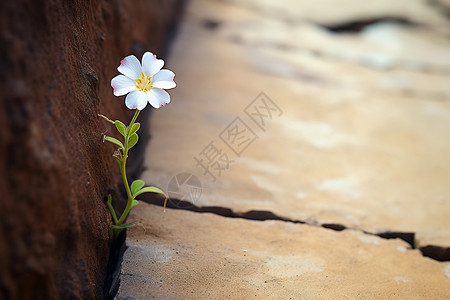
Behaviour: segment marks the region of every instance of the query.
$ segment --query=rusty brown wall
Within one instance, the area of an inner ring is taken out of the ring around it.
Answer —
[[[97,117],[98,112],[114,118],[129,120],[133,113],[125,108],[123,97],[114,97],[110,85],[111,78],[118,74],[116,68],[123,57],[132,53],[140,56],[146,49],[159,54],[164,53],[170,37],[170,32],[180,15],[181,0],[116,1],[4,0],[0,4],[0,193],[0,299],[86,299],[101,298],[109,251],[108,236],[110,217],[104,202],[106,194],[112,190],[118,202],[120,180],[116,162],[110,157],[115,147],[102,143],[102,134],[113,129]]]

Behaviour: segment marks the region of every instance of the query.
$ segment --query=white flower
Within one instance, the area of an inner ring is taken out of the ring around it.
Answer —
[[[170,103],[170,95],[163,89],[170,89],[177,86],[173,79],[175,75],[171,70],[163,69],[164,61],[158,58],[150,52],[145,52],[142,58],[142,66],[138,59],[133,55],[127,56],[122,60],[120,65],[117,69],[122,75],[115,76],[111,81],[111,85],[115,96],[121,96],[130,93],[126,96],[125,103],[129,109],[136,109],[141,110],[145,108],[148,101],[155,109]]]

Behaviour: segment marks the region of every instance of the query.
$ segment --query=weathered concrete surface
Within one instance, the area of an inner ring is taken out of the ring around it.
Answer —
[[[119,191],[120,176],[117,164],[111,156],[116,147],[102,142],[102,135],[114,130],[96,115],[102,113],[114,119],[130,119],[133,113],[125,107],[123,98],[113,96],[109,80],[118,73],[116,69],[123,57],[132,53],[140,55],[147,49],[161,55],[170,37],[169,32],[178,19],[181,2],[176,0],[166,1],[106,1],[20,1],[2,0],[0,6],[0,198],[0,299],[102,299],[110,247],[109,236],[111,218],[104,201],[109,192],[113,194],[115,207],[125,206]]]
[[[173,101],[156,115],[151,124],[153,139],[147,153],[147,170],[144,179],[195,205],[229,208],[238,213],[254,210],[269,211],[279,216],[312,224],[339,224],[352,230],[335,232],[318,227],[275,221],[260,222],[170,210],[162,215],[160,208],[141,205],[133,217],[144,221],[143,227],[131,228],[124,262],[121,291],[118,298],[129,296],[145,299],[152,297],[174,299],[178,298],[369,299],[450,299],[449,262],[439,263],[423,256],[416,250],[405,251],[407,245],[400,241],[381,239],[361,232],[404,232],[416,234],[416,246],[435,245],[450,247],[450,143],[447,137],[450,127],[450,41],[448,37],[449,21],[437,6],[442,1],[379,1],[370,4],[357,1],[291,1],[286,6],[284,1],[197,1],[192,2],[171,56],[171,67],[176,73],[177,88],[171,93]],[[201,182],[201,189],[196,184],[180,186],[177,195],[171,178],[182,172],[193,173]],[[255,102],[265,123],[255,115]],[[273,110],[265,110],[262,100]]]
[[[416,232],[419,245],[432,244],[450,246],[450,159],[450,144],[446,138],[450,125],[450,42],[442,31],[443,25],[449,23],[435,7],[411,0],[401,11],[387,4],[375,15],[379,17],[397,15],[425,25],[409,26],[395,23],[383,22],[368,26],[358,33],[332,33],[310,21],[321,15],[321,24],[329,13],[330,23],[375,17],[370,6],[364,7],[347,4],[342,7],[356,6],[367,12],[337,17],[326,8],[326,14],[314,14],[305,19],[298,17],[294,23],[286,21],[281,14],[256,1],[251,6],[234,4],[226,1],[193,1],[172,54],[171,67],[176,70],[178,86],[173,92],[173,103],[155,117],[152,123],[153,141],[148,151],[148,170],[144,177],[165,189],[171,178],[181,172],[193,173],[201,180],[203,188],[201,198],[194,199],[197,205],[227,207],[237,211],[266,210],[291,219],[322,223],[336,223],[373,232],[393,231]],[[219,137],[235,117],[240,117],[259,137],[238,156]],[[270,121],[267,117],[265,128],[259,128],[243,111],[262,90],[284,112],[280,117],[275,111]],[[229,169],[218,172],[214,166],[209,167],[216,181],[193,158],[202,159],[202,152],[211,143],[226,153],[231,161]],[[303,11],[299,3],[292,11]]]
[[[450,263],[443,264],[422,256],[418,250],[405,250],[409,245],[399,240],[387,240],[350,230],[339,232],[311,226],[278,221],[258,222],[169,209],[163,214],[162,208],[143,203],[133,214],[132,219],[143,219],[144,223],[131,229],[128,236],[128,247],[122,269],[122,285],[116,299],[192,299],[450,299]]]

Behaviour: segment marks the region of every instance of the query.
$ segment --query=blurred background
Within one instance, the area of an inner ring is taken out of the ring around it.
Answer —
[[[448,133],[450,126],[450,30],[447,3],[439,1],[378,1],[371,3],[356,1],[190,1],[181,27],[170,52],[169,66],[176,72],[177,87],[172,93],[173,104],[155,114],[151,124],[153,139],[146,155],[149,170],[143,174],[160,186],[167,186],[173,176],[182,172],[193,174],[202,181],[203,195],[193,200],[200,206],[220,206],[239,211],[258,210],[270,211],[280,216],[321,224],[338,224],[375,233],[389,231],[414,232],[419,246],[434,244],[448,247],[450,243],[450,169]]]

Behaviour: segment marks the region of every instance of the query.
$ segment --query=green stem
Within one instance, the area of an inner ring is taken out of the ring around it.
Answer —
[[[132,128],[131,127],[135,122],[140,112],[140,110],[136,110],[136,111],[132,119],[128,128]]]
[[[121,216],[116,224],[117,225],[121,225],[125,220],[131,208],[133,198],[131,192],[128,182],[126,172],[126,161],[128,157],[128,149],[129,151],[128,145],[129,131],[136,120],[140,112],[141,111],[137,110],[136,111],[127,129],[125,137],[125,147],[122,161],[118,164],[120,164],[120,170],[123,182],[127,193],[128,201],[125,209]]]

